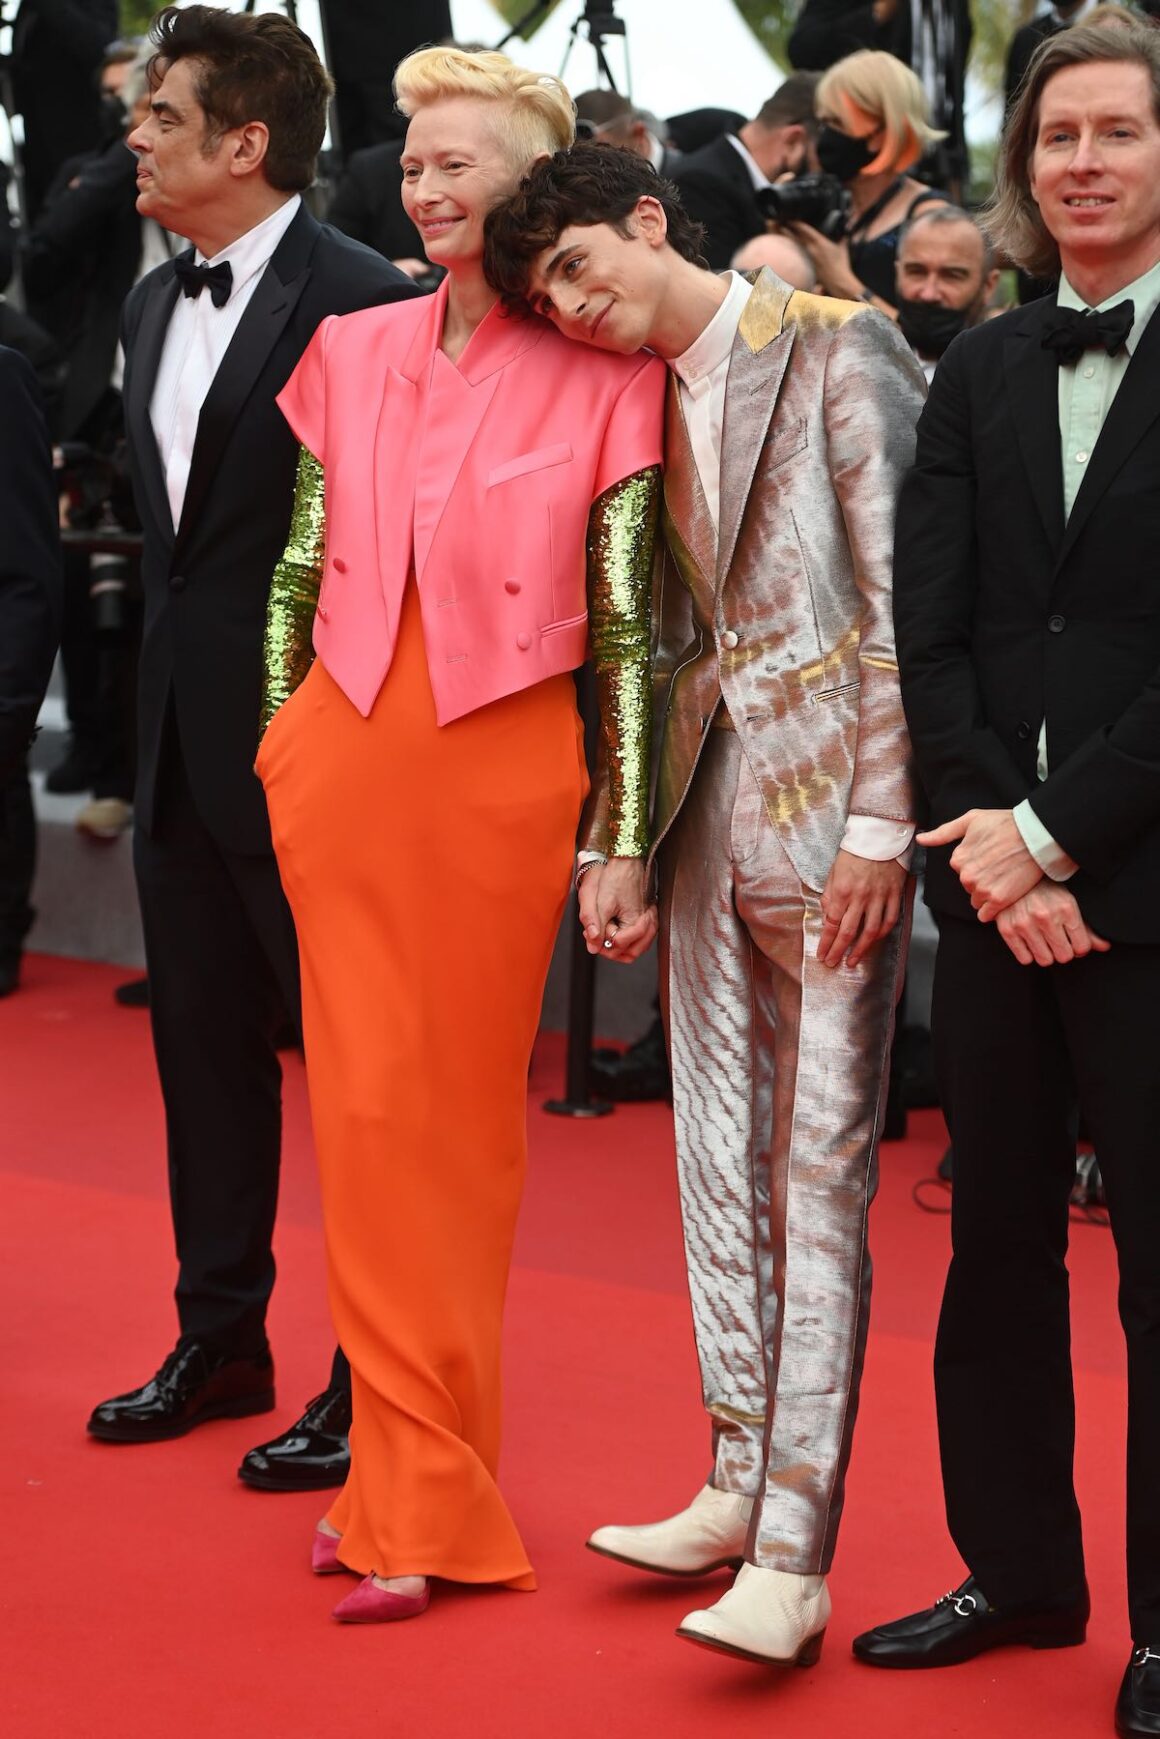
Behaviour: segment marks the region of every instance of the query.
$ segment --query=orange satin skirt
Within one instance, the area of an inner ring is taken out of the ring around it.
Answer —
[[[339,1557],[353,1571],[535,1587],[528,1556],[496,1482],[500,1441],[502,1312],[525,1169],[527,1075],[547,969],[568,886],[579,812],[587,786],[573,681],[558,676],[440,728],[436,725],[417,592],[411,579],[392,666],[369,719],[363,719],[318,662],[268,728],[259,756],[281,876],[298,926],[310,1101],[320,1172],[331,1306],[337,1335],[353,1369],[352,1471],[328,1518],[342,1536]]]

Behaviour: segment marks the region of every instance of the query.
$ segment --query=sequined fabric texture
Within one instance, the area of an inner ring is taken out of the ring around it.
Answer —
[[[275,570],[269,594],[263,653],[263,682],[259,735],[263,736],[273,716],[304,679],[313,660],[312,627],[319,593],[324,557],[325,531],[323,468],[305,447],[300,449],[289,537],[285,551]]]
[[[629,477],[604,492],[592,506],[588,535],[589,618],[607,765],[608,793],[607,853],[611,856],[640,857],[647,853],[651,728],[650,630],[653,557],[660,501],[660,470],[654,467]]]

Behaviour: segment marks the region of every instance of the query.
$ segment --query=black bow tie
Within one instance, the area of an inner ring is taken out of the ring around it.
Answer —
[[[1127,299],[1106,312],[1083,311],[1057,306],[1045,318],[1042,342],[1043,347],[1055,353],[1059,365],[1075,364],[1086,349],[1104,348],[1109,356],[1113,356],[1124,347],[1132,329],[1135,316],[1133,301]]]
[[[228,301],[232,286],[232,270],[229,261],[223,261],[216,265],[197,265],[191,255],[185,254],[174,259],[174,269],[185,296],[196,299],[207,286],[214,306],[220,308]]]

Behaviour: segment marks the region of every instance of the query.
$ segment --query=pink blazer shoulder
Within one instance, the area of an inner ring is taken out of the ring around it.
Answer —
[[[364,715],[369,713],[390,665],[408,574],[416,571],[436,716],[441,724],[583,662],[587,644],[585,533],[591,504],[607,487],[661,460],[665,368],[652,356],[619,357],[570,343],[544,321],[489,313],[455,367],[439,349],[446,289],[432,296],[324,320],[277,401],[298,439],[320,460],[326,474],[326,563],[314,627],[314,647],[329,672]]]

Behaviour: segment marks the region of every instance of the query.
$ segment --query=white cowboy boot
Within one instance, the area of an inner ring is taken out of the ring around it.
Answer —
[[[696,1576],[721,1568],[742,1565],[753,1499],[705,1486],[686,1509],[660,1522],[634,1526],[605,1526],[596,1530],[586,1543],[591,1550],[633,1566],[673,1576]]]
[[[677,1629],[678,1637],[760,1664],[812,1666],[818,1661],[832,1606],[825,1580],[821,1575],[803,1575],[762,1568],[745,1563],[729,1591],[713,1607],[688,1614]]]

